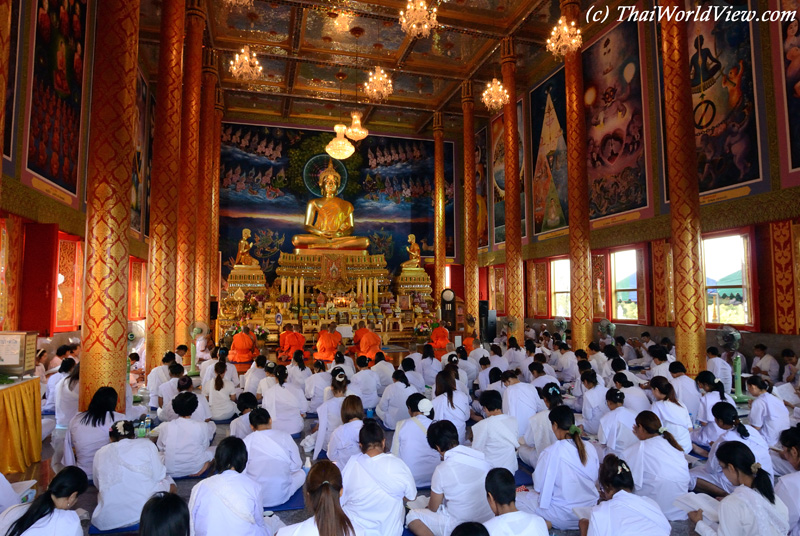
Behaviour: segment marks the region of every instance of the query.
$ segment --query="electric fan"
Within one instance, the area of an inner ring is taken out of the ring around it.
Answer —
[[[734,393],[733,398],[736,403],[744,403],[750,398],[743,393],[741,380],[742,370],[742,356],[737,351],[741,341],[741,335],[738,330],[729,325],[723,325],[717,333],[717,342],[719,346],[725,349],[729,349],[735,352],[733,361],[734,375]]]
[[[198,375],[196,364],[197,364],[197,339],[201,337],[205,338],[208,334],[210,330],[207,324],[201,321],[194,321],[189,327],[189,334],[191,341],[191,361],[190,368],[186,375],[193,376]]]

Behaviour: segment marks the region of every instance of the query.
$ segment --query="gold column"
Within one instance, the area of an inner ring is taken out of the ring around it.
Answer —
[[[566,95],[566,125],[567,129],[569,246],[571,279],[570,284],[572,344],[574,348],[586,348],[593,339],[593,296],[591,263],[588,182],[588,176],[586,160],[587,148],[586,128],[584,112],[584,89],[582,59],[580,50],[567,53],[564,60]],[[578,22],[580,7],[578,0],[561,0],[561,14],[568,21]]]
[[[189,343],[189,327],[194,319],[195,274],[197,209],[199,160],[200,154],[199,148],[201,96],[201,75],[203,67],[203,35],[205,24],[205,19],[200,0],[186,0],[187,13],[184,52],[184,72],[182,110],[181,156],[181,171],[178,203],[177,258],[176,320],[175,335],[176,343]]]
[[[518,151],[519,141],[516,95],[516,58],[512,38],[503,38],[501,45],[501,64],[503,84],[509,96],[509,101],[504,107],[505,176],[505,238],[506,260],[506,314],[515,318],[517,322],[509,336],[513,335],[522,342],[524,335],[524,278],[521,247],[521,171]]]
[[[216,293],[218,289],[220,280],[219,251],[219,216],[220,174],[221,142],[221,134],[223,110],[224,107],[221,88],[217,87],[216,93],[215,110],[215,119],[214,146],[212,170],[211,209],[211,241],[210,245],[212,270],[211,271],[211,288],[212,295]]]
[[[466,313],[472,315],[477,321],[479,313],[478,236],[476,190],[474,107],[473,83],[470,79],[462,83],[463,138],[464,165],[463,184],[463,194],[464,214],[462,235],[464,239],[464,288]]]
[[[693,107],[689,77],[689,56],[686,23],[666,20],[662,21],[662,50],[664,89],[667,165],[670,202],[671,238],[673,252],[675,301],[675,343],[678,359],[685,364],[689,375],[694,376],[703,369],[705,350],[704,286],[701,256],[699,183],[697,173],[697,160],[694,138]],[[664,0],[665,9],[683,9],[682,0]]]
[[[175,335],[176,230],[177,220],[178,177],[180,172],[182,53],[185,13],[184,0],[163,0],[161,6],[161,25],[159,35],[159,57],[151,186],[151,230],[149,259],[147,333],[146,351],[148,372],[154,367],[159,366],[164,353],[174,349]]]
[[[305,305],[305,282],[304,277],[300,277],[299,282],[299,302],[301,308]]]
[[[6,100],[6,90],[8,83],[10,47],[11,21],[11,8],[12,0],[0,0],[0,88],[4,88],[0,93],[0,148],[4,147],[5,120]]]
[[[212,259],[211,240],[212,190],[214,153],[216,146],[214,139],[216,128],[215,110],[217,75],[216,67],[217,56],[213,49],[204,47],[201,104],[200,155],[200,165],[197,195],[197,215],[195,273],[194,320],[210,324],[210,307]]]
[[[117,410],[125,411],[129,245],[127,232],[130,224],[130,174],[135,142],[136,95],[139,11],[139,0],[106,0],[97,4],[97,25],[104,30],[96,33],[87,175],[86,260],[82,332],[82,352],[80,382],[80,410],[85,411],[98,387],[112,386],[119,394]]]
[[[435,148],[434,173],[434,279],[433,297],[436,305],[440,304],[441,294],[444,288],[445,280],[446,243],[445,224],[445,193],[444,160],[443,119],[443,112],[435,112],[433,119],[433,129]]]

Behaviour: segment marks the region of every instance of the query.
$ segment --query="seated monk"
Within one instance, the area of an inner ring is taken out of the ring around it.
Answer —
[[[319,333],[316,345],[317,352],[315,353],[314,358],[320,360],[328,362],[332,362],[335,354],[336,353],[341,335],[336,332],[331,333],[329,330],[322,329]],[[334,335],[339,335],[339,339]]]
[[[366,324],[363,320],[358,323],[358,329],[354,332],[353,339],[353,345],[348,349],[348,353],[352,355],[356,355],[360,350],[360,343],[361,339],[364,335],[370,331],[366,326]]]
[[[301,333],[295,332],[291,324],[287,324],[284,331],[279,338],[278,359],[288,361],[292,359],[294,352],[298,350],[303,351],[305,343],[305,338]]]
[[[256,338],[248,326],[244,326],[242,332],[234,335],[228,357],[228,361],[235,365],[238,372],[243,373],[249,369],[255,357],[259,355],[259,350],[256,344]]]
[[[340,344],[341,344],[342,340],[342,336],[340,332],[335,328],[337,328],[337,324],[335,322],[331,322],[328,327],[328,332],[336,339],[337,349]]]
[[[448,329],[441,324],[434,328],[431,334],[431,344],[434,348],[436,357],[440,359],[446,352],[447,344],[450,342]]]
[[[465,337],[462,341],[462,346],[469,352],[471,352],[473,348],[473,341],[477,338],[477,334],[474,330],[470,333],[465,333]]]
[[[374,359],[376,353],[381,351],[382,340],[380,336],[370,329],[360,338],[358,355],[366,355],[370,360]],[[374,324],[369,327],[374,328]]]

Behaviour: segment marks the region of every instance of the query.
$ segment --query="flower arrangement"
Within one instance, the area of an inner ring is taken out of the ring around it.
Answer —
[[[242,327],[238,322],[234,322],[226,331],[225,334],[226,338],[227,336],[232,337],[242,331]]]
[[[267,341],[269,335],[269,331],[261,325],[257,325],[253,330],[253,332],[258,340]]]
[[[416,326],[414,330],[415,335],[419,337],[429,337],[432,331],[431,325],[427,322],[422,322]]]
[[[277,299],[278,302],[283,304],[287,304],[291,301],[291,297],[287,294],[281,294]]]

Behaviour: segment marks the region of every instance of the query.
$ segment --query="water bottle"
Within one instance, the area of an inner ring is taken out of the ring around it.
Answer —
[[[151,430],[152,422],[150,414],[148,413],[146,418],[145,419],[144,423],[145,433],[145,437],[149,436]]]
[[[308,474],[311,468],[311,460],[309,456],[306,456],[304,466],[303,464],[303,469],[306,474]]]

